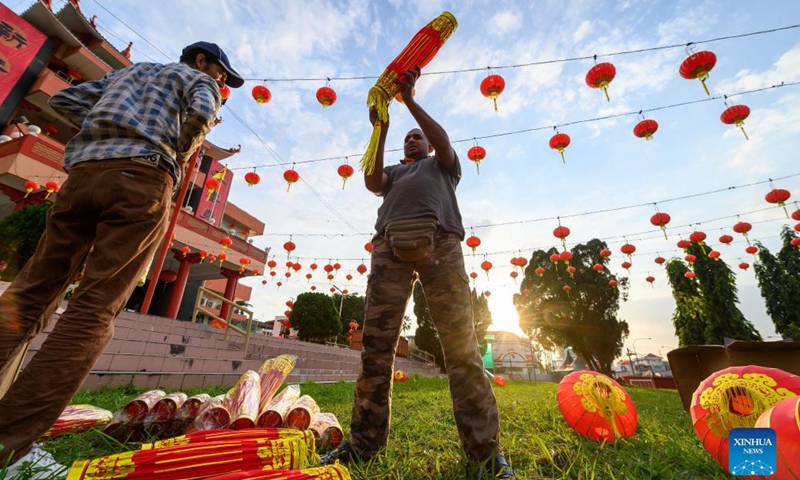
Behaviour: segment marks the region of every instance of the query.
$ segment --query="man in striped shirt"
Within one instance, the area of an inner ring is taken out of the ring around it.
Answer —
[[[35,253],[0,299],[0,378],[9,374],[13,360],[28,341],[45,328],[68,286],[85,261],[84,277],[48,338],[0,402],[0,466],[10,458],[13,472],[27,462],[54,463],[33,444],[54,422],[80,387],[113,335],[113,321],[127,301],[165,232],[172,194],[182,179],[183,164],[191,157],[213,125],[221,105],[220,88],[226,85],[238,89],[244,82],[220,47],[210,42],[198,42],[185,48],[178,64],[141,63],[57,93],[49,101],[53,109],[81,130],[67,143],[63,162],[69,175],[48,214],[46,228]]]

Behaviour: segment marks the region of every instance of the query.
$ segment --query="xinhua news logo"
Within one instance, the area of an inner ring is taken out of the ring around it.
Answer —
[[[729,439],[729,471],[734,475],[740,476],[751,475],[769,476],[775,474],[777,466],[776,433],[772,428],[737,428],[730,431]]]

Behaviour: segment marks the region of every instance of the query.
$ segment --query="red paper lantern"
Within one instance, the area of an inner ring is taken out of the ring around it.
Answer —
[[[523,295],[526,296],[530,295],[530,290],[528,289],[523,289],[522,292]]]
[[[484,260],[480,265],[481,268],[486,272],[487,278],[488,280],[489,269],[490,271],[493,266],[493,264],[489,261],[488,260]]]
[[[616,280],[609,280],[608,285],[613,288],[617,287],[618,283]]]
[[[319,103],[325,108],[334,104],[337,99],[337,94],[331,87],[325,86],[318,89],[316,93],[316,98]]]
[[[708,253],[708,257],[710,258],[718,261],[721,255],[722,254],[718,251],[713,250]]]
[[[295,272],[297,272],[302,269],[302,265],[298,263],[293,263],[291,267]]]
[[[333,272],[334,268],[333,265],[329,264],[326,264],[323,268],[324,271],[328,273],[329,273]]]
[[[671,218],[669,214],[662,212],[658,212],[651,217],[650,221],[652,225],[660,227],[664,233],[665,239],[667,239],[666,226],[671,220]]]
[[[483,292],[483,295],[488,298],[489,297],[491,296],[491,292],[488,290],[487,290]]]
[[[695,272],[690,271],[686,271],[688,272],[685,272],[684,277],[690,280],[695,278],[696,276]]]
[[[209,255],[207,258],[210,263],[214,263],[217,259],[216,256],[212,255]]]
[[[621,263],[621,267],[630,273],[629,270],[629,269],[632,265],[632,263],[626,261]]]
[[[255,100],[258,104],[262,104],[270,102],[272,96],[270,90],[264,85],[256,85],[252,90],[252,95]]]
[[[633,400],[624,388],[614,380],[600,373],[583,370],[570,373],[560,382],[557,392],[558,407],[567,424],[575,430],[578,434],[598,442],[612,442],[622,437],[632,437],[638,425],[638,415]]]
[[[719,237],[719,242],[728,245],[733,242],[734,238],[731,236],[727,234],[723,234],[723,235]]]
[[[372,242],[367,242],[364,246],[364,248],[367,252],[371,254],[374,248],[374,246]]]
[[[600,255],[605,258],[607,258],[611,256],[612,254],[611,250],[605,248],[600,251]]]
[[[566,270],[568,274],[572,277],[573,277],[577,270],[574,266],[568,266]],[[516,273],[515,271],[514,273]]]
[[[306,277],[309,282],[310,280],[313,276],[311,273],[308,273],[304,276]]]
[[[691,55],[684,60],[680,66],[679,71],[682,78],[689,79],[696,79],[700,80],[704,89],[708,96],[711,96],[705,81],[709,77],[709,73],[714,67],[717,61],[715,54],[709,51],[701,51]]]
[[[347,164],[344,164],[339,166],[337,170],[337,174],[343,179],[343,185],[342,189],[344,189],[346,184],[347,179],[349,179],[354,173],[353,167]]]
[[[800,209],[798,209],[793,212],[792,211],[791,217],[793,220],[800,221]]]
[[[315,285],[311,285],[310,288],[311,291],[315,291],[316,290],[316,286]]]
[[[703,446],[724,469],[728,471],[729,432],[735,428],[753,428],[763,413],[783,400],[796,397],[800,392],[800,377],[778,369],[751,365],[750,366],[730,367],[716,372],[701,382],[693,394],[690,411],[695,431]]]
[[[744,120],[750,115],[750,108],[745,105],[734,105],[729,107],[721,114],[720,119],[723,123],[730,125],[732,124],[740,128],[747,140],[750,140],[744,128]]]
[[[24,182],[24,185],[26,192],[25,196],[22,198],[27,198],[29,194],[36,190],[40,189],[40,185],[37,182],[28,180]]]
[[[308,267],[313,271],[315,271],[318,267],[319,266],[315,263],[313,263]]]
[[[466,241],[466,245],[470,248],[472,249],[473,253],[474,253],[477,247],[480,246],[481,242],[480,238],[476,236],[472,235],[472,236],[468,237]]]
[[[633,130],[634,135],[639,138],[644,138],[648,141],[652,139],[653,134],[658,130],[658,124],[655,120],[649,119],[645,119],[636,124]]]
[[[341,267],[342,266],[338,263],[334,263],[333,266],[334,269],[338,271]]]
[[[227,85],[223,85],[219,90],[221,99],[223,102],[227,100],[230,96],[231,95],[231,91],[229,87]]]
[[[691,265],[697,260],[697,257],[696,256],[692,254],[689,254],[685,256],[685,260]]]
[[[500,75],[492,74],[489,75],[481,82],[480,87],[481,93],[486,97],[492,99],[494,106],[494,110],[498,112],[497,101],[497,97],[504,91],[505,85],[504,79]]]
[[[226,236],[220,239],[219,242],[222,247],[223,250],[227,249],[231,244],[232,246],[233,241],[230,237]]]
[[[588,71],[585,80],[588,86],[595,89],[599,88],[603,90],[608,102],[610,99],[608,92],[608,86],[614,79],[616,74],[616,70],[613,64],[607,62],[603,62],[595,65]]]
[[[158,280],[163,282],[168,283],[174,282],[177,278],[177,272],[169,270],[163,270],[165,271],[161,271],[159,275]]]
[[[800,478],[800,456],[797,449],[800,445],[800,395],[782,400],[762,414],[756,422],[756,427],[771,428],[776,432],[777,441],[775,446],[777,451],[777,470],[774,477],[765,478],[784,479]]]
[[[182,246],[180,250],[184,257],[186,257],[191,251],[190,247],[186,246]]]
[[[495,375],[492,381],[493,384],[500,387],[504,387],[506,385],[506,381],[504,377],[500,375]]]
[[[758,248],[755,246],[751,246],[753,245],[749,246],[745,249],[746,253],[754,255],[757,253],[758,253]]]
[[[292,169],[288,169],[283,173],[283,177],[287,184],[287,193],[294,182],[298,182],[300,177],[297,171]]]
[[[598,263],[594,264],[592,268],[598,273],[602,273],[603,269],[604,269],[603,265],[602,265]]]
[[[687,241],[689,240],[682,239],[677,242],[677,246],[685,251],[691,246],[691,242]]]
[[[740,269],[744,270],[746,271],[750,266],[748,263],[744,262],[743,262],[738,265]]]
[[[260,182],[260,177],[254,170],[253,172],[249,172],[245,174],[244,178],[249,187],[256,185]]]
[[[478,276],[478,274],[477,273],[473,271],[469,275],[472,279],[474,282]]]
[[[406,382],[407,378],[406,373],[402,370],[396,370],[394,373],[393,377],[393,381],[396,383],[402,383]]]
[[[60,190],[60,185],[58,182],[54,181],[48,181],[45,185],[47,192],[46,197],[45,195],[45,200],[48,199],[51,194]]]
[[[358,273],[362,275],[367,272],[367,268],[364,264],[360,264],[357,268]]]
[[[479,175],[479,167],[480,163],[486,156],[486,152],[484,148],[480,146],[476,145],[468,150],[467,155],[468,159],[474,162],[476,166],[477,172]]]
[[[51,136],[56,135],[58,134],[58,130],[56,126],[52,124],[47,124],[42,127],[42,131],[44,132],[46,136]]]
[[[566,249],[566,239],[570,234],[569,228],[559,225],[560,226],[553,230],[553,235],[558,238],[562,241],[563,248]]]
[[[664,264],[666,260],[664,257],[658,256],[653,260],[659,265],[660,265]]]
[[[277,289],[278,288],[279,288],[284,284],[280,281],[276,282]]]
[[[272,259],[267,262],[268,267],[272,270],[273,269],[277,266],[277,262],[273,259]]]
[[[572,287],[568,285],[564,285],[562,288],[562,289],[567,295],[569,298],[569,292],[571,291]]]
[[[789,191],[784,189],[773,189],[765,196],[765,200],[770,203],[778,205],[783,208],[786,215],[789,219],[789,214],[785,207],[785,202],[789,199],[791,195]]]
[[[689,238],[691,242],[697,243],[698,245],[702,246],[704,245],[704,241],[707,237],[707,236],[704,232],[700,231],[695,231],[690,234]]]
[[[653,284],[655,280],[655,277],[651,276],[647,276],[646,279],[647,282],[651,284],[651,287],[653,287]]]
[[[636,251],[636,247],[631,244],[627,243],[623,245],[622,245],[620,249],[622,253],[626,255],[630,258],[632,254]]]
[[[346,280],[351,281],[353,278],[353,276],[349,273],[345,276]]]
[[[296,248],[295,242],[294,244],[291,240],[285,243],[284,243],[283,247],[287,252],[287,258],[289,258],[291,254]]]
[[[544,268],[540,266],[535,269],[535,271],[540,277],[544,275],[545,271],[545,269]]]
[[[573,254],[569,251],[563,251],[559,256],[560,261],[564,261],[566,265],[569,265],[569,261],[573,259]]]
[[[569,146],[571,142],[571,138],[567,134],[563,133],[557,133],[552,136],[549,142],[550,148],[559,152],[562,158],[562,162],[565,164],[564,150]]]
[[[261,282],[263,287],[264,286],[267,284],[267,280],[265,279],[264,278]]]
[[[211,196],[221,188],[221,182],[213,178],[208,178],[205,183],[205,186],[208,190],[207,196],[207,200],[210,200]]]
[[[560,255],[557,253],[553,253],[555,254],[551,254],[549,258],[550,258],[551,262],[553,262],[556,266],[560,260]]]

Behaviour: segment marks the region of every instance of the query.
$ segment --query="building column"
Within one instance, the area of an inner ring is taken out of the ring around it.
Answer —
[[[227,278],[227,281],[224,294],[225,298],[230,301],[234,301],[236,288],[238,284],[238,280],[244,276],[243,274],[236,270],[232,270],[224,267],[221,270],[222,275]],[[230,309],[230,305],[224,302],[220,311],[220,317],[224,319],[226,318]]]
[[[173,249],[173,255],[181,263],[174,283],[169,302],[165,315],[166,318],[176,319],[179,308],[184,295],[192,264],[199,263],[201,260],[198,253],[194,253],[185,255],[178,250]]]

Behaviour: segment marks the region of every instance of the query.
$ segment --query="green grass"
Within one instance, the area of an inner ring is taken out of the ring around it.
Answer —
[[[639,427],[634,437],[612,444],[602,445],[578,436],[565,423],[558,410],[555,397],[557,385],[546,383],[508,382],[505,388],[495,388],[501,419],[501,442],[507,457],[521,479],[609,479],[613,480],[680,479],[731,479],[705,451],[693,431],[689,414],[683,411],[677,392],[671,391],[629,388],[639,413]],[[384,455],[367,464],[353,465],[350,469],[354,479],[463,479],[467,475],[453,417],[446,379],[413,378],[406,383],[397,384],[394,391],[392,425],[388,448]],[[77,459],[85,459],[137,448],[139,445],[120,445],[93,430],[85,434],[68,435],[45,442],[43,447],[62,463],[68,464]],[[301,391],[314,397],[323,410],[335,413],[347,433],[353,398],[353,383],[301,384]],[[115,411],[139,392],[129,389],[117,389],[94,393],[79,393],[72,403],[87,403]],[[225,389],[220,388],[207,392],[213,394],[224,393]]]

